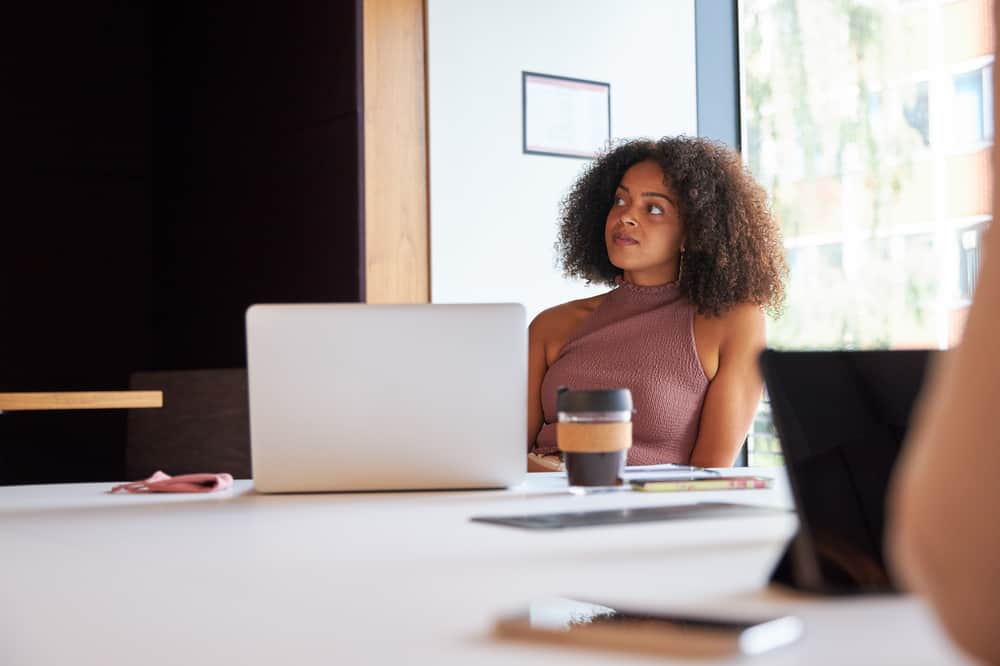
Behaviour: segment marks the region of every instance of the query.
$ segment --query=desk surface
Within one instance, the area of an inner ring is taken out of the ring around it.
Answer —
[[[795,612],[807,622],[807,636],[800,644],[755,660],[766,664],[962,664],[922,604],[910,597],[820,600],[762,589],[769,572],[795,527],[794,514],[535,532],[469,522],[469,516],[724,501],[791,506],[782,470],[754,470],[778,477],[775,489],[687,493],[619,493],[573,497],[555,475],[536,475],[514,490],[437,493],[258,495],[249,481],[238,481],[232,490],[210,495],[107,495],[111,483],[0,487],[0,591],[0,663],[17,665],[144,663],[234,663],[242,666],[302,663],[569,664],[654,663],[647,657],[501,642],[489,636],[493,619],[542,596],[570,596],[672,607]]]

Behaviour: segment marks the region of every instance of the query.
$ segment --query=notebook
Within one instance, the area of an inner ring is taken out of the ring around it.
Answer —
[[[883,552],[886,495],[891,473],[905,437],[912,409],[921,388],[931,352],[922,350],[799,352],[766,350],[761,357],[761,365],[801,527],[774,574],[773,580],[804,590],[826,593],[894,592]]]
[[[495,488],[519,484],[525,476],[525,432],[527,396],[527,333],[524,307],[518,304],[422,305],[317,304],[313,305],[253,305],[246,313],[251,450],[254,483],[259,492],[350,491]]]

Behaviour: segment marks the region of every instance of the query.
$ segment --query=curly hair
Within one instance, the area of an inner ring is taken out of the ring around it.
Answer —
[[[738,154],[723,144],[698,137],[665,137],[657,141],[643,139],[627,141],[613,145],[587,167],[561,205],[559,236],[555,246],[565,275],[612,286],[623,271],[612,264],[608,256],[604,234],[607,215],[613,203],[615,192],[626,171],[635,164],[649,159],[657,163],[664,173],[665,183],[677,194],[679,212],[687,236],[681,262],[680,290],[700,314],[718,316],[739,303],[753,303],[773,315],[780,315],[787,269],[779,227],[773,220],[765,191],[745,169]]]

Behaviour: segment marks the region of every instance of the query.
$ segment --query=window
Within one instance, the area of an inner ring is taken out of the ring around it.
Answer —
[[[990,221],[992,114],[992,37],[979,24],[992,5],[988,0],[924,0],[918,3],[889,0],[742,0],[740,22],[743,148],[746,165],[771,195],[773,211],[783,230],[790,270],[784,316],[768,325],[769,345],[782,349],[946,347],[959,339],[965,308],[975,287],[981,234]],[[750,465],[780,463],[766,401],[755,418],[748,458]]]
[[[992,65],[955,75],[952,80],[953,97],[952,118],[953,138],[956,144],[963,145],[992,141],[993,134],[992,119]]]
[[[958,233],[959,267],[959,298],[964,301],[971,301],[975,289],[978,276],[981,258],[980,250],[986,225],[981,224],[968,228],[960,229]]]
[[[930,131],[928,93],[929,88],[928,83],[924,81],[906,87],[903,98],[903,115],[908,125],[918,133],[924,146],[930,146]]]

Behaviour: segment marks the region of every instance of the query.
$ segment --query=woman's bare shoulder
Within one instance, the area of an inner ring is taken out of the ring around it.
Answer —
[[[740,350],[759,350],[765,343],[765,318],[762,308],[749,302],[733,306],[719,315],[696,314],[694,326],[695,343],[703,369],[710,380],[715,377],[718,370],[721,356],[731,351],[738,354]]]
[[[765,320],[765,316],[761,307],[751,303],[741,303],[731,307],[719,315],[699,314],[695,315],[697,322],[705,329],[717,332],[719,338],[734,334],[738,335],[762,326]]]
[[[765,315],[763,309],[759,306],[753,303],[739,303],[726,310],[720,317],[724,325],[728,330],[754,328],[763,323],[765,319]]]
[[[586,316],[594,311],[607,294],[606,293],[590,297],[571,301],[543,310],[532,321],[531,325],[543,328],[558,327],[566,322],[578,319]]]
[[[594,296],[570,301],[547,309],[538,314],[531,323],[530,328],[532,336],[544,340],[563,340],[589,315],[593,313],[606,296],[607,292]]]

